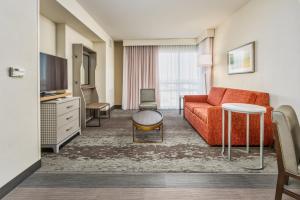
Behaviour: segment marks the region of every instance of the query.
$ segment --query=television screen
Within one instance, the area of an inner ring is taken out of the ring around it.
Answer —
[[[40,53],[40,91],[43,92],[52,91],[63,90],[68,88],[68,84],[67,63],[67,59],[62,58],[42,53]]]

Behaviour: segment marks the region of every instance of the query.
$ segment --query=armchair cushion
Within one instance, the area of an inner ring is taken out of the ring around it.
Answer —
[[[157,110],[157,103],[155,102],[144,102],[140,104],[139,107],[140,110]]]
[[[155,96],[155,89],[141,89],[140,92],[140,101],[141,103],[146,102],[154,102],[156,101]]]
[[[291,121],[297,119],[297,117],[293,110],[290,106],[280,106],[280,107],[276,109],[273,113],[273,121],[277,124],[278,136],[278,141],[280,145],[282,156],[283,164],[286,171],[293,174],[298,174],[299,167],[299,158],[297,152],[297,147],[295,139],[293,136],[293,128],[295,127],[291,127]]]
[[[207,102],[212,105],[216,105],[214,106],[220,105],[221,102],[223,98],[224,94],[226,90],[226,88],[214,87],[210,90],[209,96],[208,94]]]
[[[243,103],[254,104],[256,100],[257,95],[253,92],[244,90],[234,89],[227,89],[221,102],[221,104],[226,103]]]

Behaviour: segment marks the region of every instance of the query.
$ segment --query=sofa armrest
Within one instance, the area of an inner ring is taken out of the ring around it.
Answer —
[[[184,98],[184,102],[197,102],[206,103],[207,101],[207,99],[208,95],[185,95]]]
[[[272,124],[272,115],[273,107],[269,106],[264,106],[266,107],[265,120],[264,119],[265,123],[270,124]]]
[[[221,121],[222,123],[222,107],[220,106],[215,106],[208,108],[208,124],[209,126],[212,125],[214,126],[216,124],[220,124]]]

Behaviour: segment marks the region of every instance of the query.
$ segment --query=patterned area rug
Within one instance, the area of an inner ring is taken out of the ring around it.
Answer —
[[[178,111],[163,111],[164,117],[164,143],[132,143],[132,125],[131,118],[133,111],[113,110],[111,120],[102,120],[102,127],[96,127],[88,128],[82,131],[82,135],[76,137],[62,148],[58,154],[47,152],[42,153],[42,168],[38,171],[43,172],[60,172],[64,173],[68,172],[93,173],[158,173],[174,172],[229,173],[277,173],[276,160],[274,150],[270,148],[265,148],[264,155],[264,160],[265,168],[262,170],[249,170],[244,167],[259,167],[259,148],[251,148],[251,153],[247,154],[234,148],[232,152],[233,159],[230,162],[222,157],[220,147],[210,147],[205,142],[187,122],[178,113]],[[137,133],[138,140],[143,140],[150,141],[159,139],[159,133],[154,131],[147,134]]]

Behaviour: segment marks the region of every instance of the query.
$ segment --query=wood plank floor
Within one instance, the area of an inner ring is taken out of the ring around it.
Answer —
[[[244,189],[238,188],[224,189],[220,188],[216,189],[208,188],[17,188],[3,200],[75,200],[138,200],[152,200],[156,199],[163,200],[194,200],[205,199],[210,200],[214,199],[223,200],[235,200],[248,199],[263,200],[274,199],[274,189]],[[291,198],[284,196],[286,200]]]
[[[262,200],[274,199],[276,180],[276,175],[270,174],[203,174],[199,173],[191,174],[187,173],[163,174],[71,174],[35,173],[27,179],[8,195],[3,200],[97,200],[149,200],[157,199],[161,200],[168,199],[176,200],[213,199],[249,199]],[[299,183],[292,179],[289,187],[299,193],[300,187]],[[283,199],[292,199],[285,196]]]

